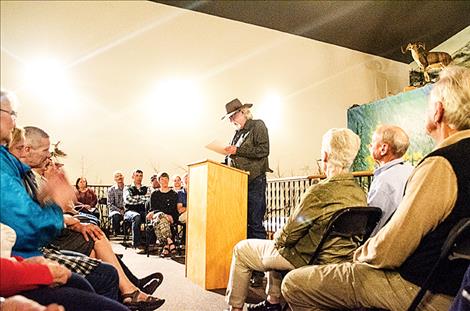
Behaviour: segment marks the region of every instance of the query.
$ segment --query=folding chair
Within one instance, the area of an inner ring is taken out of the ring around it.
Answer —
[[[420,290],[415,297],[407,311],[415,311],[428,290],[435,280],[438,274],[439,268],[446,260],[464,259],[470,262],[470,218],[463,218],[451,230],[441,250],[440,256],[428,275]]]
[[[186,224],[181,223],[177,221],[172,225],[172,229],[174,237],[173,241],[176,249],[177,251],[177,255],[179,256],[183,256],[185,255],[185,251],[186,231]]]
[[[315,264],[323,248],[324,243],[330,238],[335,237],[342,237],[351,238],[360,246],[368,239],[380,220],[382,213],[382,209],[375,207],[350,207],[338,211],[334,213],[324,231],[317,247],[309,262],[309,266]],[[287,302],[282,310],[288,310],[288,306]],[[285,275],[288,271],[282,271],[281,274]]]
[[[156,237],[154,231],[154,227],[151,221],[148,221],[146,218],[144,223],[145,241],[145,252],[147,257],[149,257],[150,253],[150,248],[151,244],[155,244],[158,248],[159,245],[157,244]],[[145,215],[146,215],[150,212],[151,202],[149,199],[145,204]]]
[[[310,260],[309,265],[314,264],[323,248],[323,245],[327,239],[335,236],[348,238],[350,237],[360,246],[368,239],[378,223],[382,214],[382,209],[375,207],[351,207],[335,212],[325,230],[315,251]]]
[[[106,235],[108,237],[109,237],[111,230],[111,226],[109,216],[109,211],[107,205],[107,197],[103,197],[98,200],[97,204],[97,208],[99,212],[100,216],[100,223],[99,225],[100,227]]]

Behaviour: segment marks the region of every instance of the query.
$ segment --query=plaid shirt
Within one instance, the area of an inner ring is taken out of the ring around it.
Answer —
[[[77,256],[64,254],[57,250],[50,248],[42,248],[41,250],[45,258],[56,262],[63,265],[72,271],[81,275],[85,276],[92,272],[97,266],[101,264],[101,260],[94,259],[87,256],[77,254]]]
[[[107,198],[107,204],[110,212],[115,211],[115,212],[124,213],[124,197],[123,193],[128,191],[127,190],[127,186],[125,184],[122,190],[116,184],[109,188]]]
[[[125,190],[123,196],[125,206],[126,205],[144,205],[149,198],[150,192],[149,194],[148,187],[144,186],[142,186],[138,188],[134,185],[129,185]]]

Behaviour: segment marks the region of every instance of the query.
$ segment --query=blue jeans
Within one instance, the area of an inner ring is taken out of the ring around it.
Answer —
[[[119,277],[116,269],[112,265],[102,262],[98,266],[91,271],[85,278],[91,285],[95,292],[106,297],[114,300],[118,300],[119,290]],[[60,251],[65,255],[81,257],[87,257],[80,253],[74,251],[66,250]]]
[[[127,210],[124,215],[124,220],[132,223],[132,234],[133,246],[136,247],[140,246],[142,244],[141,239],[141,232],[140,230],[142,222],[142,219],[145,219],[145,215],[141,215],[141,214],[135,211]]]
[[[464,296],[463,292],[465,291],[470,294],[470,264],[464,276],[461,286],[457,295],[456,295],[452,305],[449,311],[461,311],[470,310],[470,299],[465,297]]]
[[[250,239],[252,238],[257,239],[266,239],[266,231],[263,225],[263,222],[266,211],[266,188],[267,184],[265,175],[260,175],[250,182],[248,184],[248,209],[247,220],[248,224],[247,233],[247,238]]]
[[[99,295],[95,293],[89,283],[82,277],[76,274],[72,274],[72,276],[66,284],[62,286],[53,288],[49,287],[43,287],[19,293],[20,294],[43,305],[57,303],[65,307],[66,311],[80,311],[84,310],[95,311],[101,311],[105,310],[114,311],[122,311],[129,310],[124,305],[105,297]]]
[[[88,282],[92,285],[96,292],[98,294],[113,300],[118,300],[119,290],[119,277],[116,269],[112,265],[103,262],[95,268],[94,270],[85,277]]]

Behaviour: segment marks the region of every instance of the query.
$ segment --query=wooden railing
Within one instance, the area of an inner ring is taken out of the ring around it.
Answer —
[[[314,176],[292,177],[286,178],[268,179],[266,195],[267,199],[267,209],[264,222],[264,225],[268,233],[268,238],[272,239],[273,233],[285,224],[289,216],[295,207],[300,202],[300,198],[307,188],[325,178],[323,175],[316,175]],[[353,173],[359,185],[367,192],[373,176],[372,172],[364,171]],[[89,185],[95,192],[99,200],[107,197],[107,192],[111,185]],[[107,215],[107,209],[103,206],[99,206],[102,210],[104,215]]]

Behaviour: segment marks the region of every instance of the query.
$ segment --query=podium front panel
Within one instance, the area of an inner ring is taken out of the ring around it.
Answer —
[[[190,166],[190,187],[188,196],[187,253],[187,277],[197,284],[206,289],[217,289],[226,287],[228,280],[233,247],[241,240],[246,239],[247,219],[247,174],[217,163],[209,161]]]

